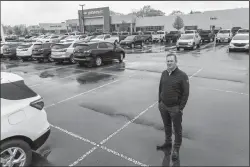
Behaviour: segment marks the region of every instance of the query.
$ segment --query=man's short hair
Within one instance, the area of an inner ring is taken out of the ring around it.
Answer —
[[[172,53],[170,53],[166,55],[166,58],[172,56],[174,56],[176,62],[177,62],[177,58],[176,54]]]

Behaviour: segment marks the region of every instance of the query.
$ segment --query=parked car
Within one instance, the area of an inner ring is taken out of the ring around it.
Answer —
[[[18,42],[14,42],[14,43],[12,42],[8,42],[10,43],[6,43],[2,46],[3,52],[3,57],[10,58],[8,59],[13,59],[17,58],[16,55],[16,48],[22,43]]]
[[[249,51],[249,34],[236,34],[232,39],[229,45],[229,52],[235,50],[241,50],[250,52]]]
[[[122,62],[125,57],[125,53],[124,49],[123,49],[117,45],[115,45],[111,43],[104,41],[100,41],[102,42],[98,42],[80,43],[76,45],[73,56],[75,61],[76,62],[80,65],[85,65],[86,63],[90,66],[94,65],[97,66],[97,67],[102,65],[104,61],[105,62],[109,62],[113,60],[114,59],[118,59],[120,63],[121,62]]]
[[[22,77],[12,73],[1,72],[1,144],[1,166],[30,166],[32,161],[32,150],[36,151],[39,148],[45,143],[48,138],[50,134],[50,125],[47,119],[47,115],[44,109],[44,104],[43,99],[26,85]]]
[[[121,32],[119,38],[120,41],[119,42],[123,40],[131,34],[128,32]]]
[[[106,39],[105,41],[109,42],[114,44],[114,43],[118,44],[120,40],[119,41],[119,36],[111,36],[111,37]]]
[[[87,37],[85,36],[87,35],[77,35],[73,36],[69,36],[59,42],[61,43],[68,42],[66,43],[77,41],[82,40]]]
[[[93,35],[92,36],[88,36],[86,37],[81,41],[86,42],[90,42],[90,40],[95,38],[97,36]]]
[[[61,63],[66,60],[67,61],[71,62],[73,65],[75,62],[73,58],[73,54],[74,48],[78,45],[76,44],[83,41],[73,41],[75,42],[71,42],[67,43],[68,42],[62,43],[58,43],[53,46],[51,51],[51,56],[54,61],[58,63]]]
[[[54,61],[53,60],[51,57],[51,47],[55,44],[53,43],[38,43],[34,44],[34,45],[32,49],[32,58],[36,59],[38,62],[42,62],[46,59],[50,62]]]
[[[155,31],[146,31],[142,33],[144,34],[140,36],[143,38],[143,39],[145,43],[152,42],[152,36],[157,33],[153,32]]]
[[[214,41],[215,35],[213,31],[209,30],[201,30],[199,34],[200,34],[202,42],[205,41],[210,41],[208,42]]]
[[[91,42],[104,41],[111,37],[111,35],[109,34],[101,34],[103,35],[98,35],[94,38],[89,41]]]
[[[220,42],[218,43],[223,42],[228,42],[229,43],[230,42],[232,38],[232,34],[231,29],[221,29],[217,34],[216,38],[216,42]]]
[[[233,37],[237,32],[240,28],[241,30],[241,27],[234,27],[231,29],[232,35]]]
[[[183,34],[176,43],[176,47],[179,52],[180,48],[189,49],[194,49],[195,47],[199,48],[201,43],[201,39],[199,35],[197,34]]]
[[[34,45],[35,44],[29,43],[26,43],[19,45],[16,50],[16,54],[19,59],[23,61],[27,60],[32,58],[32,49]]]
[[[127,47],[125,46],[132,48],[133,48],[139,45],[142,47],[143,47],[143,38],[142,38],[138,35],[133,35],[126,37],[124,40],[120,41],[120,46],[123,47]]]
[[[161,31],[157,31],[155,35],[154,33],[152,36],[152,42],[163,42],[165,39],[165,35],[166,37],[167,32],[160,30]]]
[[[48,36],[45,38],[41,39],[41,42],[46,43],[55,43],[59,42],[59,38],[58,40],[59,36],[60,35],[50,35],[52,36]]]
[[[186,30],[185,29],[184,34],[198,34],[198,31],[196,30]]]
[[[177,42],[177,41],[180,37],[181,36],[181,32],[179,31],[169,31],[171,32],[167,33],[165,37],[166,41],[167,42],[171,41],[176,42]]]
[[[249,34],[249,29],[239,29],[237,32],[237,34]]]

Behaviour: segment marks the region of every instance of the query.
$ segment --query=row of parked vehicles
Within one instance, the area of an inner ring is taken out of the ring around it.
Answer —
[[[177,50],[180,50],[180,48],[188,49],[192,49],[199,48],[202,42],[205,41],[211,41],[209,42],[216,40],[216,43],[220,43],[225,42],[230,43],[229,46],[229,51],[236,50],[244,50],[249,51],[249,30],[247,29],[240,29],[235,33],[232,32],[231,29],[220,29],[217,34],[214,33],[210,30],[201,30],[198,34],[198,30],[189,30],[185,31],[185,33],[180,35],[179,39],[177,40],[176,45]]]
[[[114,59],[118,59],[121,63],[125,57],[125,52],[123,48],[121,48],[119,44],[111,42],[104,40],[98,40],[101,38],[96,38],[96,40],[90,41],[86,41],[85,38],[79,40],[76,35],[71,38],[69,38],[65,41],[55,42],[38,40],[35,42],[17,42],[5,43],[1,48],[3,51],[3,56],[8,58],[13,59],[17,58],[23,61],[27,61],[31,59],[34,59],[41,63],[46,60],[47,61],[61,63],[64,61],[68,61],[72,63],[78,63],[79,65],[96,66],[101,66],[103,63],[110,62]]]

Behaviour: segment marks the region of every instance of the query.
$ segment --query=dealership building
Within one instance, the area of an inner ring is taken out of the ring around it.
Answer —
[[[125,31],[131,32],[138,31],[155,31],[160,30],[169,31],[174,30],[172,24],[174,23],[176,16],[166,16],[144,17],[137,17],[133,15],[116,15],[110,16],[110,12],[109,7],[105,7],[101,8],[98,8],[82,10],[78,10],[78,18],[74,19],[66,20],[66,22],[60,23],[40,23],[39,26],[44,29],[50,31],[60,32],[61,33],[66,32],[77,31],[94,32],[98,31],[102,32]],[[222,28],[229,29],[233,27],[240,27],[249,29],[249,8],[238,8],[232,9],[211,11],[207,11],[200,13],[179,15],[183,20],[185,26],[198,26],[199,29],[209,29],[213,26]]]

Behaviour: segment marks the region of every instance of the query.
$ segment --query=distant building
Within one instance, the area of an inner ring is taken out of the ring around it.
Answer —
[[[40,31],[40,26],[36,25],[31,25],[33,26],[28,26],[27,29],[29,33],[39,33]]]
[[[60,34],[67,33],[67,27],[65,22],[61,22],[63,23],[39,23],[40,28],[45,30],[46,33],[53,33]]]
[[[239,26],[243,28],[248,28],[249,30],[249,8],[239,8],[237,9],[218,10],[214,11],[208,11],[200,13],[182,15],[178,15],[183,19],[185,27],[186,26],[190,26],[197,25],[199,29],[210,29],[213,25],[216,27],[220,27],[229,29],[235,26]],[[142,31],[149,30],[159,30],[159,29],[167,31],[175,30],[172,25],[174,22],[176,16],[158,16],[154,17],[149,17],[137,18],[136,21],[136,29],[137,31],[142,30]]]
[[[78,19],[72,19],[66,20],[66,23],[39,23],[40,27],[50,32],[55,32],[60,33],[76,31],[83,31],[83,28],[87,32],[102,32],[125,31],[131,32],[138,31],[154,31],[163,30],[168,31],[175,30],[172,26],[175,20],[176,16],[166,16],[144,17],[139,18],[133,15],[114,15],[110,16],[110,12],[109,7],[104,7],[102,8],[87,9],[82,11],[78,9]],[[180,15],[184,22],[184,26],[198,26],[198,29],[209,29],[213,26],[218,27],[229,29],[235,26],[240,26],[240,27],[249,29],[249,8],[238,8],[236,9],[232,9],[211,11],[207,11],[199,13]]]

